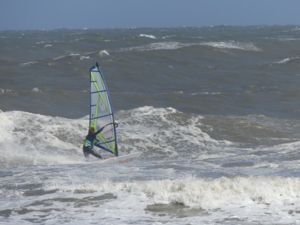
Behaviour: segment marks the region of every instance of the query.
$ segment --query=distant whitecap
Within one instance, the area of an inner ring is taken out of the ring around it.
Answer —
[[[20,66],[28,66],[33,65],[39,62],[37,61],[28,61],[30,62],[21,63]]]
[[[219,42],[204,42],[200,44],[206,46],[207,46],[215,48],[224,49],[232,49],[248,51],[260,51],[262,50],[253,44],[254,43],[248,42],[242,42],[232,41],[228,41],[224,42],[223,41]]]
[[[188,47],[194,44],[192,44],[186,43],[188,44],[177,42],[154,42],[156,43],[152,43],[145,45],[137,46],[125,48],[120,49],[121,52],[125,51],[146,51],[163,50],[174,50],[179,49],[184,47]]]
[[[153,39],[157,39],[157,37],[153,35],[149,34],[139,34],[139,37],[148,38]]]
[[[227,42],[208,42],[192,43],[172,42],[158,42],[147,44],[148,45],[137,46],[125,48],[120,49],[120,51],[144,51],[165,50],[176,50],[182,48],[194,46],[206,46],[221,49],[232,49],[236,50],[253,51],[261,51],[261,49],[256,46],[252,43],[244,42],[246,43],[231,41]]]
[[[90,59],[90,56],[80,56],[80,60],[86,60]]]
[[[34,87],[31,91],[35,93],[38,93],[42,91],[38,88],[38,87]]]
[[[287,64],[293,61],[299,60],[300,58],[300,57],[289,57],[285,58],[276,62],[273,63],[275,64]]]
[[[102,50],[100,51],[99,51],[98,55],[102,56],[100,57],[109,56],[110,55],[108,51],[106,50]]]
[[[48,44],[44,45],[44,48],[49,48],[53,46],[52,44]]]

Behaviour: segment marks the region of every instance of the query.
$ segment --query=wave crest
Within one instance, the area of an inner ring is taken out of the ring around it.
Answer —
[[[166,204],[179,203],[189,207],[207,209],[212,209],[232,207],[242,205],[252,207],[260,207],[260,205],[269,206],[273,207],[277,205],[286,206],[299,202],[300,198],[297,193],[300,188],[300,178],[268,177],[239,177],[229,178],[223,177],[211,180],[196,178],[191,178],[180,180],[164,180],[146,181],[124,182],[109,182],[111,181],[93,183],[67,184],[49,184],[44,187],[49,190],[56,189],[62,192],[75,192],[79,193],[86,192],[93,192],[112,193],[118,196],[123,196],[124,194],[141,196],[141,194],[147,196],[147,203]]]
[[[300,57],[289,57],[285,58],[281,60],[274,62],[274,64],[288,64],[292,62],[299,61],[300,59]]]
[[[234,50],[253,51],[263,51],[252,43],[250,41],[249,43],[245,42],[227,41],[229,42],[208,42],[192,43],[172,42],[156,42],[145,45],[131,47],[123,48],[120,49],[121,52],[126,51],[146,51],[167,50],[175,50],[187,47],[196,46],[204,46],[211,47],[219,49],[230,49]]]
[[[139,37],[147,38],[152,39],[157,39],[157,37],[153,35],[149,34],[139,34]]]

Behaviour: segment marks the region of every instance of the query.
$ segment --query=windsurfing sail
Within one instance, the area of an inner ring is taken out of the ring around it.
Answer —
[[[98,63],[90,69],[90,109],[89,124],[89,128],[94,128],[95,132],[103,128],[104,128],[96,137],[95,147],[96,146],[111,153],[118,157],[118,151],[116,131],[116,124],[114,119],[114,115],[111,104],[111,99],[109,93],[108,88],[103,75],[99,67]]]

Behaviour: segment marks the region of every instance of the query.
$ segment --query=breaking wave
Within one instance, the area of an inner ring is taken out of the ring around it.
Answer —
[[[262,50],[253,44],[254,43],[248,42],[250,43],[243,42],[230,41],[226,42],[205,42],[200,45],[202,45],[209,46],[214,48],[227,49],[232,49],[248,51],[260,51]]]
[[[149,34],[139,34],[139,37],[147,38],[152,39],[157,39],[156,36]]]
[[[120,153],[123,154],[139,152],[149,159],[170,159],[175,160],[184,158],[186,160],[206,160],[215,165],[226,167],[224,160],[232,167],[240,164],[254,166],[266,163],[280,165],[282,161],[289,161],[291,167],[297,165],[292,161],[299,158],[298,150],[300,142],[290,139],[288,143],[279,144],[272,146],[250,148],[246,147],[241,148],[241,143],[237,142],[233,136],[232,141],[229,130],[223,137],[219,132],[224,129],[235,129],[240,120],[228,121],[226,128],[210,125],[211,119],[198,115],[183,113],[173,108],[155,108],[150,105],[129,110],[120,110],[116,115],[119,125],[118,134]],[[22,165],[62,164],[84,162],[82,155],[82,141],[87,132],[88,122],[87,117],[76,119],[49,116],[17,111],[0,112],[0,155],[1,153],[0,165],[6,167]],[[256,138],[252,130],[257,132],[256,123],[253,128],[249,128],[249,123],[246,127],[241,125],[239,134],[251,138]],[[214,119],[217,124],[219,120]]]
[[[76,119],[70,119],[29,113],[17,111],[0,112],[0,152],[2,156],[0,161],[3,166],[24,165],[50,164],[79,162],[83,160],[81,149],[83,139],[86,134],[88,125],[87,117]],[[226,145],[229,143],[222,141],[217,141],[209,137],[209,135],[202,131],[200,127],[202,117],[186,115],[172,108],[157,108],[146,106],[130,110],[120,111],[116,114],[120,124],[119,133],[119,140],[120,148],[123,153],[130,153],[138,151],[144,153],[149,157],[153,156],[176,157],[188,148],[190,152],[198,152],[215,146]],[[190,157],[198,157],[198,153],[195,155]]]
[[[285,58],[281,60],[274,62],[274,64],[287,64],[292,62],[299,61],[300,59],[300,57],[287,57],[289,58]]]
[[[38,63],[38,61],[32,61],[23,63],[19,64],[22,66],[28,66],[33,65]]]
[[[172,42],[159,42],[151,43],[146,45],[130,47],[125,48],[121,48],[120,51],[145,51],[166,50],[176,50],[182,48],[194,46],[206,46],[215,48],[220,49],[231,49],[235,50],[252,51],[261,51],[261,49],[256,46],[252,43],[245,43],[233,41],[228,41],[230,42],[208,42],[192,43]]]
[[[72,120],[64,118],[54,117],[17,111],[11,111],[9,112],[0,112],[0,151],[2,156],[0,160],[2,166],[7,167],[21,165],[51,164],[76,162],[77,161],[82,161],[79,142],[75,140],[84,136],[82,128],[86,122],[84,119]]]
[[[223,178],[212,179],[190,178],[179,180],[165,180],[145,181],[123,182],[112,182],[108,181],[104,182],[89,183],[57,184],[49,184],[44,187],[48,190],[55,189],[62,192],[85,193],[92,192],[111,193],[121,198],[125,195],[144,196],[146,197],[147,204],[181,204],[185,206],[209,210],[221,208],[224,209],[242,205],[246,207],[264,207],[268,208],[290,206],[296,203],[299,207],[300,198],[298,191],[300,188],[300,178],[270,177],[237,177],[231,178],[221,177]]]
[[[9,95],[13,96],[17,95],[17,91],[10,89],[8,89],[0,88],[0,96],[3,95]]]

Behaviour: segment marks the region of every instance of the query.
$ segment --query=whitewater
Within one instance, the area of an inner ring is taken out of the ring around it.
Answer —
[[[166,224],[170,225],[225,224],[255,225],[260,224],[282,224],[287,225],[300,223],[300,171],[299,74],[300,31],[293,26],[271,27],[222,27],[195,28],[134,29],[26,31],[0,32],[0,54],[0,224],[25,225],[29,224],[62,225],[85,224]],[[88,70],[96,61],[100,62],[109,87],[118,126],[119,155],[140,153],[139,157],[126,161],[100,161],[92,157],[87,160],[83,157],[82,146],[88,125],[89,87]]]
[[[133,161],[120,163],[100,163],[96,160],[87,161],[82,157],[81,146],[81,138],[86,134],[87,118],[73,119],[40,115],[17,111],[1,112],[1,175],[1,201],[0,212],[2,224],[19,224],[23,223],[54,224],[60,223],[69,224],[95,223],[108,224],[120,223],[125,224],[135,223],[144,224],[155,223],[178,224],[207,224],[219,222],[248,224],[263,223],[281,223],[286,224],[298,221],[300,208],[300,199],[299,158],[297,158],[300,141],[266,147],[242,148],[229,141],[217,141],[201,130],[203,116],[187,116],[172,108],[141,107],[136,109],[116,113],[123,127],[120,133],[120,144],[123,154],[141,152],[141,156]],[[179,118],[185,122],[180,125]],[[69,129],[73,131],[66,134]]]

